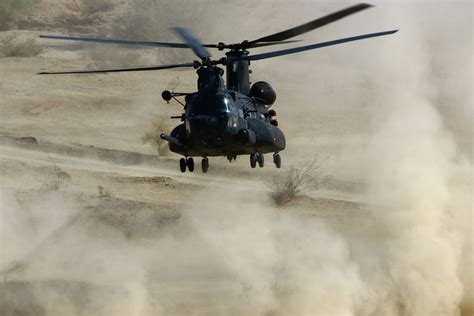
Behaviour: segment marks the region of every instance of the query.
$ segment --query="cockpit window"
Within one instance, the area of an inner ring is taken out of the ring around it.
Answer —
[[[211,115],[217,112],[221,113],[224,112],[230,112],[233,105],[233,101],[230,96],[225,94],[209,95],[197,94],[189,101],[187,110],[189,115]]]

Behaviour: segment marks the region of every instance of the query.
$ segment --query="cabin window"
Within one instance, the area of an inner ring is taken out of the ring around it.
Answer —
[[[208,95],[196,94],[191,100],[188,105],[187,109],[189,115],[212,115],[218,113],[226,112],[230,112],[232,105],[232,100],[223,94],[212,95]]]

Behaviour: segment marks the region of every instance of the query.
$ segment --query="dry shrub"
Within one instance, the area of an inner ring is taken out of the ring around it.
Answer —
[[[7,36],[0,40],[0,54],[5,57],[34,57],[41,53],[42,49],[38,44],[36,40],[32,38],[24,39],[20,39],[16,36],[12,34]]]
[[[152,129],[145,134],[142,138],[143,143],[152,145],[152,146],[156,147],[158,152],[161,156],[165,156],[169,152],[169,148],[168,143],[160,138],[161,133],[169,134],[171,131],[171,126],[163,117],[159,117],[153,124]]]
[[[42,183],[43,188],[46,190],[57,191],[65,187],[71,179],[71,176],[66,172],[57,166],[56,161],[51,157],[49,158],[51,165],[51,169],[46,175],[46,176],[38,180]]]
[[[0,0],[0,31],[7,30],[9,29],[9,24],[15,19],[28,12],[39,0]]]
[[[97,197],[103,199],[108,199],[112,197],[112,194],[110,190],[100,185],[97,186],[98,190],[98,194]]]
[[[285,170],[283,170],[273,177],[267,184],[271,191],[270,195],[277,205],[282,205],[287,203],[294,199],[296,195],[309,188],[315,186],[316,178],[319,174],[320,165],[318,163],[319,160],[316,158],[311,161],[304,161]]]

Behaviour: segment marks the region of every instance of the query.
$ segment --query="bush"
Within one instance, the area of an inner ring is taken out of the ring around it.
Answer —
[[[53,191],[57,191],[65,187],[71,179],[71,176],[66,172],[57,166],[55,160],[50,157],[49,159],[51,163],[51,168],[47,173],[45,177],[39,179],[44,189]]]
[[[36,56],[41,53],[42,49],[38,44],[35,39],[31,38],[19,40],[16,35],[10,35],[0,40],[0,54],[5,57],[32,57]]]
[[[314,186],[315,178],[319,173],[320,165],[317,164],[318,160],[316,158],[311,161],[305,161],[293,166],[288,169],[284,170],[272,178],[267,184],[271,191],[270,195],[277,205],[282,205],[289,202],[294,199],[296,195],[300,193],[304,190]]]
[[[143,143],[152,145],[156,147],[159,154],[162,156],[166,155],[169,151],[168,142],[163,140],[160,136],[162,133],[169,134],[171,131],[171,127],[168,122],[166,122],[164,118],[159,118],[154,122],[151,130],[145,134],[142,138]]]
[[[97,197],[103,199],[108,199],[112,197],[112,194],[110,190],[100,185],[97,186],[98,190],[98,194]]]
[[[8,30],[10,22],[12,22],[16,18],[23,14],[28,12],[38,0],[0,0],[0,30]]]

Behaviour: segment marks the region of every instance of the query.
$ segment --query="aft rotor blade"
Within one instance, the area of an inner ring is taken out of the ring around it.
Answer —
[[[366,39],[374,37],[389,35],[397,32],[399,30],[393,30],[389,31],[368,34],[351,37],[330,41],[299,47],[282,50],[264,53],[255,55],[245,56],[241,59],[250,60],[260,60],[292,54],[320,48],[330,46]]]
[[[130,40],[110,39],[93,38],[83,37],[61,36],[41,35],[38,37],[48,39],[63,40],[85,42],[99,43],[112,44],[128,45],[143,46],[162,47],[183,48],[189,48],[188,44],[178,43],[161,42],[139,41]]]
[[[285,30],[280,32],[251,41],[249,41],[250,46],[253,46],[253,44],[261,42],[273,42],[282,41],[308,32],[343,18],[347,16],[368,8],[372,7],[372,5],[364,3],[359,4],[355,5],[309,22],[302,25]]]
[[[189,30],[185,28],[177,27],[173,28],[173,29],[185,42],[193,51],[195,54],[203,60],[208,59],[212,56],[211,55],[208,50],[204,47],[201,41]]]
[[[151,71],[162,70],[176,68],[182,68],[195,67],[197,63],[188,63],[184,64],[165,65],[159,66],[144,67],[128,68],[120,68],[108,69],[86,70],[71,70],[67,71],[47,72],[41,72],[37,74],[41,75],[66,74],[83,74],[106,73],[129,72]]]

